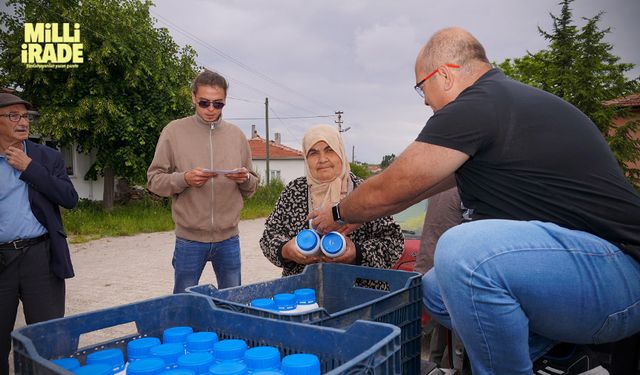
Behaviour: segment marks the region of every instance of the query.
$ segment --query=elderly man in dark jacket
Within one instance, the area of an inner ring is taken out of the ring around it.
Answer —
[[[74,275],[59,207],[72,208],[77,204],[78,196],[68,176],[60,153],[48,147],[28,141],[30,121],[34,115],[29,111],[31,104],[12,94],[0,92],[0,302],[0,374],[8,374],[8,357],[11,346],[10,333],[14,327],[19,301],[22,301],[26,322],[30,324],[63,316],[65,308],[65,279]]]

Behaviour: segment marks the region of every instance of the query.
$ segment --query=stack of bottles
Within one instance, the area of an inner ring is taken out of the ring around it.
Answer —
[[[310,288],[301,288],[296,290],[292,293],[284,293],[276,294],[271,298],[261,298],[255,299],[250,302],[250,306],[283,314],[299,314],[314,310],[319,308],[316,298],[315,290]]]
[[[320,362],[317,356],[310,354],[292,354],[282,358],[278,349],[270,346],[257,346],[250,349],[244,340],[238,339],[219,340],[216,332],[194,332],[191,327],[178,326],[164,330],[162,340],[155,337],[145,337],[128,342],[126,349],[127,362],[125,362],[122,350],[115,348],[103,349],[86,355],[86,363],[83,367],[76,358],[64,358],[52,360],[55,364],[76,374],[85,375],[114,375],[118,374],[137,375],[241,375],[249,374],[275,375],[320,375]]]

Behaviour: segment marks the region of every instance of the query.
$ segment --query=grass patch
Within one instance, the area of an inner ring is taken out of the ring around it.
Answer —
[[[130,201],[125,205],[118,205],[110,212],[104,211],[100,203],[86,200],[81,200],[76,208],[72,210],[67,210],[62,213],[63,221],[71,243],[79,243],[104,237],[125,236],[141,233],[165,231],[173,230],[174,226],[171,216],[171,210],[168,201],[154,201],[150,199]]]
[[[254,195],[249,199],[245,201],[243,209],[240,214],[241,220],[258,218],[267,216],[271,213],[280,194],[284,188],[283,182],[278,179],[270,181],[269,185],[259,186]]]
[[[72,210],[63,210],[62,215],[65,229],[69,236],[69,243],[81,243],[105,237],[126,236],[142,233],[169,231],[174,229],[174,224],[171,215],[170,201],[166,199],[157,201],[149,198],[132,201],[124,205],[116,205],[111,213],[104,211],[100,203],[86,200],[81,200],[76,208]],[[272,182],[267,186],[260,186],[253,197],[246,201],[240,215],[241,219],[252,219],[269,216],[284,186],[281,181],[277,180]]]

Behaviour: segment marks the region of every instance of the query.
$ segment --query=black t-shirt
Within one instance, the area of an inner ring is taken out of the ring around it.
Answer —
[[[551,94],[507,78],[500,70],[492,69],[429,119],[416,140],[457,150],[469,155],[470,159],[455,172],[462,201],[472,220],[490,218],[520,220],[536,220],[555,223],[563,227],[589,232],[614,243],[633,254],[631,248],[640,246],[640,196],[625,178],[605,140],[596,126],[586,115],[569,103]]]

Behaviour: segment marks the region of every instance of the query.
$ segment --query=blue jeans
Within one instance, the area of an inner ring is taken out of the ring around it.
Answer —
[[[435,267],[422,278],[423,301],[434,319],[453,330],[461,337],[470,359],[474,375],[497,374],[532,375],[532,361],[541,356],[557,342],[584,344],[616,341],[640,331],[640,264],[611,243],[591,234],[537,221],[483,220],[460,225],[447,231],[438,242],[435,257]]]
[[[172,264],[174,268],[174,288],[173,293],[183,293],[185,289],[198,284],[200,277],[207,262],[211,261],[216,277],[218,289],[222,289],[241,285],[241,266],[239,236],[236,235],[228,239],[219,242],[211,243],[206,243],[188,240],[176,236],[176,241]]]

